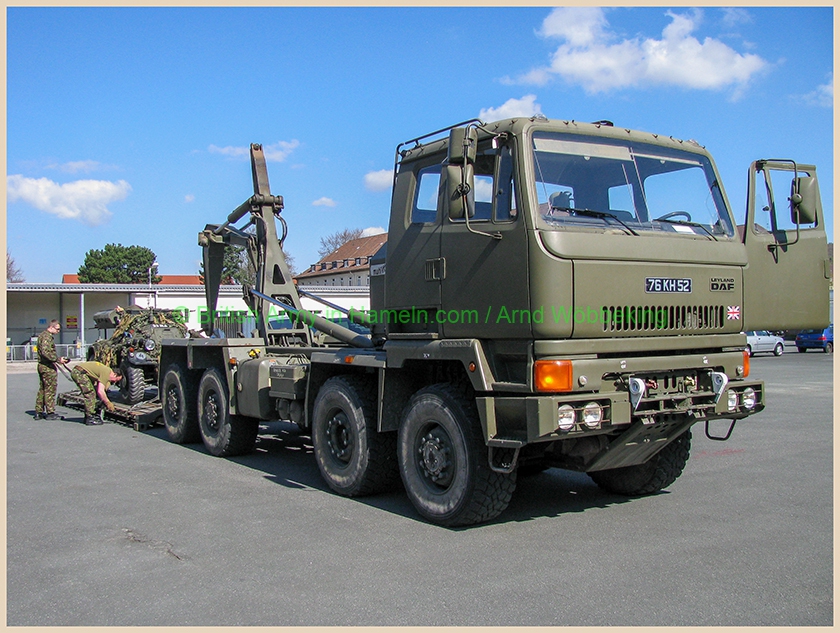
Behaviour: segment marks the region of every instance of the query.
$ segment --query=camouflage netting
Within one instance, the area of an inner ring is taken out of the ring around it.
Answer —
[[[106,365],[114,368],[118,367],[120,359],[126,357],[128,352],[133,347],[138,351],[144,351],[151,360],[158,362],[160,353],[160,344],[156,345],[152,350],[145,350],[142,346],[142,339],[151,338],[152,326],[164,326],[177,329],[180,337],[185,337],[188,330],[185,325],[171,318],[171,312],[152,309],[148,309],[136,314],[125,314],[117,325],[113,334],[109,339],[99,340],[93,343],[93,359]]]

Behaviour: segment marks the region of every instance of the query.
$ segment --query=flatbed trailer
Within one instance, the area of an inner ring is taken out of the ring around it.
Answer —
[[[136,431],[146,431],[158,425],[163,425],[162,410],[160,400],[156,396],[150,400],[145,400],[133,405],[117,402],[112,399],[115,409],[112,413],[100,407],[100,414],[104,420],[109,420],[119,424],[130,426]],[[84,402],[82,393],[78,390],[58,394],[57,399],[58,405],[84,412]]]

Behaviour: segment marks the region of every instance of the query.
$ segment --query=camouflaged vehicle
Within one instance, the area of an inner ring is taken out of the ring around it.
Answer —
[[[778,159],[757,160],[749,168],[746,212],[735,218],[711,156],[699,143],[612,126],[533,117],[510,119],[488,124],[473,119],[397,146],[388,241],[371,263],[371,311],[347,316],[370,327],[370,338],[337,326],[304,309],[281,250],[283,197],[271,194],[262,147],[251,145],[254,194],[219,224],[208,224],[199,235],[207,277],[208,333],[212,331],[225,247],[245,246],[257,271],[255,288],[244,287],[244,299],[257,317],[258,337],[247,339],[188,339],[164,342],[160,391],[167,431],[174,442],[202,441],[212,454],[222,456],[252,451],[261,420],[289,420],[311,433],[316,463],[330,489],[350,497],[390,490],[400,480],[419,515],[446,527],[490,520],[506,509],[521,471],[555,466],[585,472],[605,491],[627,495],[652,494],[678,479],[690,455],[691,427],[699,422],[710,439],[727,440],[737,422],[765,408],[765,384],[751,377],[744,330],[824,327],[828,322],[829,269],[824,222],[815,167]],[[268,318],[273,305],[293,316],[293,328],[276,328]],[[342,347],[318,347],[311,327],[345,343]]]
[[[167,338],[183,338],[187,333],[187,327],[177,320],[172,310],[130,306],[126,308],[120,307],[95,313],[94,320],[96,327],[105,331],[113,329],[113,333],[109,338],[96,341],[88,349],[87,360],[95,360],[113,368],[121,368],[124,377],[119,386],[122,395],[129,404],[136,404],[143,400],[147,385],[157,386],[160,351],[162,341]]]

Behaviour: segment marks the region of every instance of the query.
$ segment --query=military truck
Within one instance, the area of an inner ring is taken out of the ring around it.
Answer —
[[[182,338],[187,335],[187,327],[177,319],[172,310],[131,306],[124,308],[118,306],[111,310],[104,310],[94,314],[94,322],[97,328],[107,333],[109,329],[115,330],[110,337],[97,340],[88,348],[87,359],[97,361],[114,368],[120,368],[123,374],[119,387],[123,398],[132,406],[144,400],[146,385],[157,386],[160,348],[163,339]]]
[[[699,143],[617,127],[605,121],[592,124],[532,117],[486,123],[473,119],[400,144],[396,152],[388,241],[371,263],[371,311],[348,311],[348,318],[371,328],[367,337],[304,310],[281,249],[286,233],[282,197],[271,194],[262,146],[251,145],[254,193],[221,224],[208,224],[199,235],[207,276],[208,334],[212,329],[225,247],[246,246],[256,271],[256,286],[244,288],[244,299],[257,318],[258,338],[165,340],[161,354],[161,395],[165,425],[173,442],[202,441],[214,456],[234,455],[252,450],[261,420],[291,420],[310,433],[320,473],[333,491],[350,497],[373,494],[402,484],[421,517],[447,527],[491,520],[507,508],[520,470],[557,467],[585,472],[604,490],[629,496],[652,494],[674,483],[689,459],[691,428],[700,422],[710,439],[727,440],[736,422],[765,409],[765,385],[751,378],[744,329],[823,327],[828,321],[828,268],[825,229],[815,167],[784,160],[758,160],[749,169],[748,203],[743,225],[736,223],[713,160]],[[290,314],[292,328],[275,329],[268,316],[270,307]],[[313,344],[311,327],[343,342],[339,347]]]

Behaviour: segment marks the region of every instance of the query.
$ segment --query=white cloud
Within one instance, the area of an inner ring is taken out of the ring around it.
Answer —
[[[267,162],[284,162],[286,159],[300,144],[299,140],[294,139],[291,141],[282,141],[269,145],[263,145],[263,150],[265,158]],[[208,148],[209,153],[219,154],[236,159],[246,159],[250,157],[250,146],[229,146],[221,147],[211,144]]]
[[[382,234],[388,232],[382,227],[368,227],[361,232],[361,237],[367,237]]]
[[[184,200],[186,203],[190,203],[194,202],[195,198],[196,197],[192,194],[187,194],[186,196],[185,194]]]
[[[479,117],[481,120],[489,122],[507,118],[524,117],[530,117],[535,115],[541,113],[541,106],[536,103],[536,96],[531,94],[525,96],[520,99],[510,99],[501,106],[497,108],[488,108],[480,110]]]
[[[802,100],[806,103],[813,105],[830,108],[833,107],[833,72],[829,76],[827,83],[820,85],[813,91],[802,96]]]
[[[65,219],[78,219],[90,225],[99,225],[107,221],[113,213],[106,206],[112,202],[123,200],[131,190],[131,186],[124,179],[116,182],[93,180],[81,180],[63,184],[56,183],[46,178],[37,179],[24,177],[20,175],[10,175],[7,179],[7,192],[9,201],[22,201],[35,208]]]
[[[280,141],[271,145],[264,145],[263,147],[266,161],[271,162],[284,162],[286,159],[300,144],[298,140],[294,139],[288,142],[284,141]]]
[[[312,202],[312,205],[315,206],[336,207],[336,203],[333,199],[326,197],[322,197]]]
[[[563,9],[555,9],[544,21],[538,35],[549,38],[559,38],[567,40],[571,46],[580,47],[593,45],[597,40],[605,39],[604,32],[608,24],[603,10],[595,7],[570,7]]]
[[[711,90],[734,87],[737,92],[743,89],[751,77],[767,66],[767,62],[757,55],[739,53],[719,40],[707,37],[702,42],[692,35],[702,18],[700,10],[679,14],[668,11],[671,23],[664,28],[661,39],[639,38],[621,40],[609,30],[604,10],[599,8],[574,7],[554,9],[544,21],[539,34],[548,38],[558,38],[564,41],[554,53],[550,67],[536,68],[518,78],[517,82],[544,85],[551,76],[558,76],[571,83],[581,85],[589,93],[606,92],[615,89],[656,85],[670,85],[693,89]],[[730,14],[729,21],[745,16]]]
[[[392,170],[381,170],[367,173],[364,177],[365,188],[371,191],[379,192],[388,190],[392,187],[394,174]]]
[[[56,169],[66,173],[77,173],[82,172],[87,173],[104,169],[113,169],[113,167],[108,167],[103,165],[97,161],[91,160],[84,160],[80,161],[72,161],[61,164],[51,164],[46,167],[49,169]]]
[[[209,153],[219,154],[233,158],[245,158],[249,156],[249,147],[237,147],[231,146],[221,147],[211,144],[208,148]]]
[[[742,24],[748,24],[753,22],[752,16],[746,9],[729,7],[724,7],[722,10],[724,14],[722,19],[722,23],[729,28]]]

